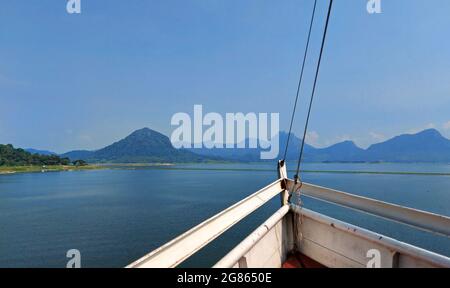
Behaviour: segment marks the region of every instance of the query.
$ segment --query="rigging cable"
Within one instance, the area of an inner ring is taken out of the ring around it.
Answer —
[[[317,0],[315,0],[311,18],[310,23],[305,50],[303,59],[303,63],[302,63],[300,76],[297,89],[296,96],[292,113],[289,130],[288,136],[286,144],[285,149],[283,160],[285,161],[287,156],[288,148],[294,119],[300,91],[302,83],[305,65],[308,53],[310,40],[311,36],[311,33],[314,21],[316,8],[317,4]]]
[[[325,43],[329,22],[332,8],[333,0],[330,0],[326,22],[323,34],[322,42],[319,56],[317,64],[315,77],[312,91],[309,105],[308,112],[305,124],[301,147],[295,177],[295,183],[298,184],[299,176],[300,166],[303,156],[305,141],[306,136],[309,123],[310,116],[313,102],[315,94],[318,77],[322,58]]]

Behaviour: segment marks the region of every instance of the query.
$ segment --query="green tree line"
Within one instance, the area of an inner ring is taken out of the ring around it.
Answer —
[[[71,161],[67,158],[62,158],[56,155],[46,155],[32,154],[20,148],[14,148],[13,145],[9,144],[6,145],[0,144],[0,166],[18,166],[41,165],[69,165]]]

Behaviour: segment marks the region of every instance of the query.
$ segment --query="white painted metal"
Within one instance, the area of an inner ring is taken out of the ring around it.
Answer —
[[[292,222],[287,216],[287,207],[283,207],[215,266],[219,267],[270,267],[280,262],[284,256],[282,252],[295,241],[302,241],[298,245],[306,255],[329,267],[360,267],[365,264],[360,252],[369,247],[368,243],[374,247],[378,247],[384,256],[383,265],[387,267],[415,267],[450,267],[450,263],[448,258],[342,222],[308,210],[303,208],[302,214],[306,221],[301,223],[301,235],[293,235]],[[281,194],[281,201],[283,205],[287,204],[288,193],[294,182],[287,178],[285,163],[280,161],[278,170],[280,179],[193,228],[166,244],[127,266],[131,268],[160,267],[175,267],[278,194]],[[349,208],[361,211],[428,231],[450,237],[450,218],[448,217],[388,203],[314,185],[303,183],[302,190],[303,195]]]
[[[450,259],[446,257],[396,240],[343,222],[306,209],[291,205],[290,211],[295,214],[287,213],[285,206],[277,212],[216,264],[214,268],[279,268],[285,260],[286,255],[292,248],[294,238],[299,239],[297,245],[301,253],[330,268],[336,267],[343,268],[347,267],[360,268],[365,268],[371,259],[367,253],[376,249],[380,255],[379,268],[407,268],[416,267],[425,268],[450,267]],[[293,237],[292,217],[301,217],[298,237]]]
[[[249,250],[239,263],[239,267],[256,268],[280,268],[285,261],[287,255],[289,251],[287,248],[286,243],[287,239],[284,234],[286,225],[284,219],[286,218],[283,218],[259,241]],[[245,262],[245,267],[240,265]]]
[[[279,162],[278,160],[278,173],[279,179],[282,179],[282,185],[286,185],[286,179],[288,179],[287,174],[286,162],[284,160],[280,160]],[[282,191],[280,195],[281,202],[281,206],[288,205],[289,193],[286,189]],[[285,188],[287,187],[282,187]]]
[[[290,208],[289,205],[285,205],[274,214],[265,222],[245,239],[216,264],[215,264],[213,268],[233,268],[237,263],[240,268],[239,262],[244,263],[246,267],[249,267],[248,259],[245,256],[248,252],[254,248],[256,244],[260,242],[285,216],[289,212]],[[281,238],[285,239],[289,236],[282,233],[287,231],[282,231],[279,236],[280,241],[275,241],[275,243],[269,243],[268,247],[261,248],[266,251],[270,251],[274,249],[274,247],[281,247]],[[261,256],[259,256],[258,263],[262,265],[266,261],[262,261]],[[286,253],[280,253],[284,254],[281,258],[281,260],[279,256],[278,258],[280,262]],[[282,250],[289,250],[287,249],[279,249]],[[245,261],[241,260],[245,258]]]
[[[241,201],[223,211],[188,231],[166,244],[127,266],[127,268],[175,267],[199,250],[219,236],[231,227],[277,195],[282,191],[281,180],[279,179],[271,184]]]
[[[380,252],[380,265],[387,268],[398,267],[450,267],[450,258],[425,250],[367,230],[323,215],[313,211],[293,205],[291,205],[291,210],[296,213],[296,217],[301,217],[300,228],[299,243],[297,243],[301,253],[311,258],[328,267],[366,267],[369,260],[366,253],[370,250],[375,249]]]
[[[306,183],[303,183],[302,188],[302,194],[306,196],[364,212],[418,228],[426,231],[450,237],[450,218],[445,216],[410,208],[384,202],[343,192]],[[294,184],[293,180],[287,180],[287,184],[288,188]]]

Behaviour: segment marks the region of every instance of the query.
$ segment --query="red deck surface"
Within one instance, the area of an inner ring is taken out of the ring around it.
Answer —
[[[325,266],[304,255],[300,253],[290,253],[286,261],[282,266],[282,268],[326,268]]]

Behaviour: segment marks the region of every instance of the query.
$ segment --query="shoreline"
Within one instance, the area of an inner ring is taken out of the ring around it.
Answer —
[[[238,168],[216,167],[175,167],[178,165],[187,164],[185,163],[104,163],[99,163],[86,166],[64,166],[60,165],[43,167],[39,166],[16,166],[0,167],[0,176],[5,175],[10,175],[20,173],[35,173],[58,172],[84,171],[95,170],[118,169],[131,169],[148,168],[154,170],[204,171],[219,171],[264,172],[273,172],[276,170],[261,168]],[[406,175],[429,176],[450,176],[450,172],[431,172],[409,171],[375,171],[363,170],[359,171],[355,170],[312,170],[304,169],[302,173],[339,174],[361,174],[384,175]],[[289,169],[289,172],[296,172],[293,170]],[[210,163],[214,165],[218,163]]]
[[[75,167],[77,166],[59,165],[46,166],[45,167],[39,166],[6,166],[0,167],[0,175],[8,175],[21,173],[37,173],[58,172],[84,171],[91,170],[98,170],[106,168],[96,165],[83,166]]]

